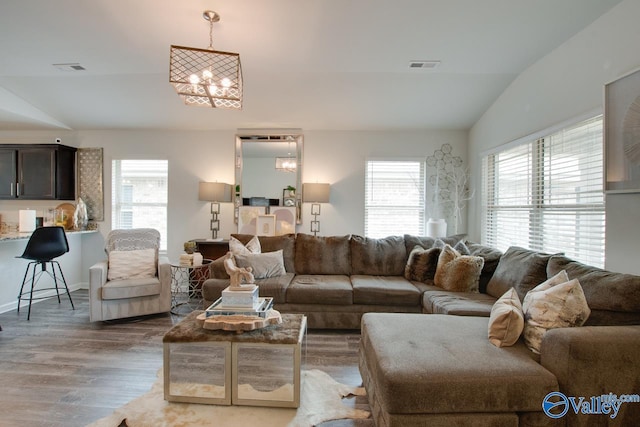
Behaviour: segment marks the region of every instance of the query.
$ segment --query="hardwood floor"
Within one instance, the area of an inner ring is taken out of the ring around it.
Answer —
[[[109,414],[116,408],[149,390],[162,364],[162,337],[167,330],[180,321],[183,317],[166,314],[117,321],[89,323],[88,296],[86,289],[71,293],[77,310],[72,310],[67,299],[59,305],[54,298],[32,305],[31,321],[26,321],[26,309],[18,315],[15,311],[0,314],[0,392],[0,425],[7,427],[66,427],[83,426]],[[340,382],[351,385],[361,385],[361,380],[357,366],[357,349],[360,335],[355,331],[329,331],[309,330],[307,337],[307,354],[302,369],[321,369]],[[324,422],[323,427],[373,427],[372,420]],[[348,399],[348,404],[368,410],[366,398]]]

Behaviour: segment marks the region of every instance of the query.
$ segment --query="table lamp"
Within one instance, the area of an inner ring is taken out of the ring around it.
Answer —
[[[220,212],[220,202],[232,202],[232,190],[230,184],[214,182],[199,182],[199,200],[211,202],[211,211],[212,217],[210,223],[210,229],[212,232],[212,238],[217,240],[217,234],[220,228],[220,224],[218,216]]]
[[[303,183],[303,191],[302,196],[303,202],[312,202],[311,213],[314,217],[310,227],[315,237],[320,230],[320,224],[317,218],[320,215],[321,207],[320,203],[328,203],[330,199],[330,184],[326,183]]]

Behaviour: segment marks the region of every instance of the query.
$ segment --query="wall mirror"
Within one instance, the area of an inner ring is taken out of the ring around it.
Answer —
[[[234,196],[235,220],[238,224],[240,208],[244,206],[265,206],[267,210],[273,210],[278,206],[295,208],[295,224],[301,224],[301,202],[303,154],[303,136],[300,130],[295,131],[271,130],[239,130],[236,135],[235,146],[235,192]]]

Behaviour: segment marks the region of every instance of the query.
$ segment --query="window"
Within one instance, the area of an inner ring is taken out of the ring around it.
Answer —
[[[489,154],[483,158],[482,214],[483,218],[482,243],[504,250],[513,245],[553,253],[561,252],[573,259],[600,267],[604,266],[605,215],[604,205],[603,178],[602,115],[568,127],[544,137]]]
[[[382,237],[407,234],[424,235],[425,227],[425,162],[408,160],[370,160],[366,162],[365,183],[365,236],[370,237]]]
[[[160,251],[166,251],[167,241],[168,160],[112,160],[112,228],[126,229],[147,227],[157,229],[161,235]]]

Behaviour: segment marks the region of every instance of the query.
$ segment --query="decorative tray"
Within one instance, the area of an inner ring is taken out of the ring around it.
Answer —
[[[268,310],[265,317],[237,315],[215,315],[208,317],[203,313],[199,314],[196,319],[197,323],[203,328],[209,330],[218,330],[233,331],[240,334],[246,331],[251,331],[273,325],[282,323],[282,318],[280,313],[275,310]]]
[[[268,312],[273,306],[273,297],[258,297],[258,304],[252,308],[244,307],[240,307],[222,306],[222,299],[221,297],[205,310],[205,316],[207,317],[225,315],[257,316],[262,318],[266,317]]]

